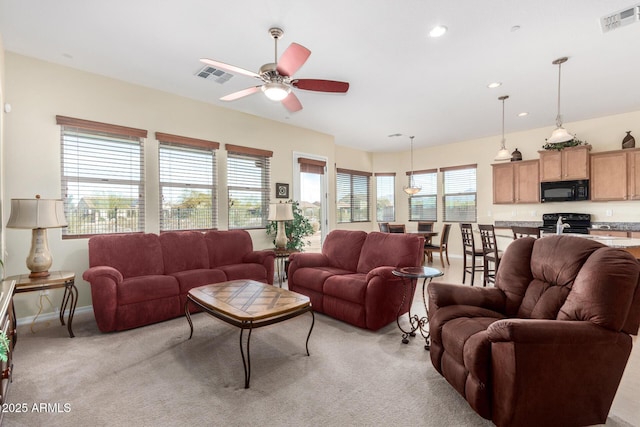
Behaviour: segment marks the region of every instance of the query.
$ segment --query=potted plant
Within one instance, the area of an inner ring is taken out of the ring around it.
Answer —
[[[314,230],[308,218],[304,216],[297,201],[290,200],[287,202],[292,204],[292,208],[294,219],[291,221],[285,221],[285,229],[288,240],[286,248],[287,250],[303,251],[304,246],[311,245],[310,241],[304,239],[314,234]],[[270,221],[266,227],[266,234],[274,236],[274,246],[275,244],[275,235],[277,231],[277,221]]]

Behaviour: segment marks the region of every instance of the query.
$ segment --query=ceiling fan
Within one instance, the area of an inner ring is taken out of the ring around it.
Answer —
[[[347,93],[350,83],[330,80],[312,79],[292,79],[293,74],[304,64],[312,52],[300,44],[293,43],[285,50],[278,62],[277,50],[278,40],[285,34],[281,28],[272,28],[268,31],[275,42],[275,62],[264,64],[257,73],[238,67],[202,57],[201,62],[223,70],[256,78],[262,81],[262,84],[235,92],[219,99],[223,101],[232,101],[252,94],[261,91],[270,99],[276,101],[281,101],[285,108],[291,112],[302,110],[302,104],[292,90],[294,88],[312,91],[336,93]]]

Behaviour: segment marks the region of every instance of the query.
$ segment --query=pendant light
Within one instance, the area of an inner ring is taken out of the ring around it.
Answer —
[[[504,101],[509,98],[508,94],[497,98],[502,101],[502,132],[501,147],[494,160],[497,161],[505,161],[511,159],[511,155],[507,149],[506,150],[504,131],[505,116],[504,115],[505,112]]]
[[[411,168],[409,181],[409,185],[402,188],[404,192],[409,195],[414,195],[420,191],[421,191],[421,186],[415,184],[414,180],[413,171],[413,142],[414,136],[410,136],[410,142],[411,164]]]
[[[558,110],[556,118],[556,129],[552,133],[551,137],[548,138],[547,143],[557,143],[569,141],[574,139],[574,136],[562,127],[562,120],[560,107],[561,69],[561,65],[569,59],[567,57],[563,57],[553,61],[551,64],[558,65]]]

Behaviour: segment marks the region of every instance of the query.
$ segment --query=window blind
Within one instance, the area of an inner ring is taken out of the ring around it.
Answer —
[[[228,223],[229,229],[239,229],[262,228],[266,227],[269,209],[270,193],[270,158],[273,152],[226,144],[228,152],[227,159],[227,182],[229,206],[229,218]]]
[[[143,140],[148,133],[143,130],[60,116],[56,116],[57,124],[61,126],[61,185],[66,217],[70,226],[62,229],[63,238],[88,236],[97,234],[139,232],[144,231],[145,223],[144,179],[144,149]]]
[[[413,175],[415,184],[421,187],[421,191],[408,198],[409,208],[409,221],[437,221],[437,169],[430,170],[414,171]],[[407,183],[410,179],[410,172],[407,172]]]
[[[192,230],[217,228],[217,194],[216,151],[218,143],[159,133],[155,134],[159,143],[160,207],[160,231],[177,230]]]
[[[300,172],[305,173],[310,173],[323,175],[325,170],[326,162],[318,160],[303,158],[298,158],[298,162],[300,166]]]
[[[444,221],[451,222],[477,222],[477,198],[476,177],[477,165],[466,165],[457,167],[441,168],[443,175],[444,196],[443,197]]]
[[[342,169],[337,169],[336,183],[337,189],[337,222],[365,222],[370,220],[369,208],[370,204],[370,186],[369,184],[371,173]]]
[[[376,181],[376,220],[379,222],[386,222],[395,221],[395,173],[375,173]]]

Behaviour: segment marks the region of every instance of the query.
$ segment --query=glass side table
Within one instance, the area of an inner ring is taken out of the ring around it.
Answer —
[[[404,292],[402,301],[398,309],[397,323],[398,327],[402,333],[402,342],[406,345],[409,341],[408,336],[414,337],[418,329],[425,340],[425,350],[430,350],[430,335],[428,327],[428,313],[427,300],[425,291],[428,278],[430,283],[433,278],[443,276],[444,273],[440,270],[430,267],[404,267],[392,271],[392,274],[401,278],[404,286]],[[400,324],[400,311],[407,297],[408,289],[414,291],[416,282],[421,278],[423,279],[422,292],[425,311],[426,315],[420,318],[417,314],[411,314],[411,306],[407,312],[410,326],[410,330],[405,330]]]

